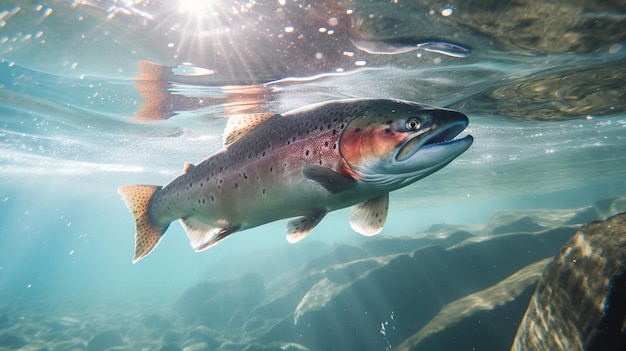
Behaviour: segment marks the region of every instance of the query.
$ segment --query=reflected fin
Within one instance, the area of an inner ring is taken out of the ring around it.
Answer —
[[[434,41],[422,42],[410,39],[397,38],[399,39],[385,41],[361,39],[351,39],[352,43],[360,50],[370,54],[383,55],[391,55],[402,54],[420,49],[426,51],[457,58],[463,58],[469,56],[472,52],[472,50],[456,44],[440,41]]]
[[[401,54],[416,50],[418,49],[415,42],[411,44],[404,43],[398,42],[389,42],[373,40],[357,39],[351,39],[352,43],[356,48],[369,54],[382,55],[390,55]]]
[[[385,223],[388,211],[389,195],[388,193],[384,194],[354,206],[352,212],[350,219],[350,224],[353,230],[365,236],[370,236],[378,234],[382,229]]]
[[[301,240],[308,235],[309,232],[323,219],[327,212],[325,211],[321,211],[311,216],[306,216],[297,218],[289,221],[287,227],[287,241],[290,243],[295,243]]]
[[[224,138],[223,143],[225,147],[237,141],[256,127],[271,118],[278,114],[262,113],[258,114],[244,114],[229,116],[227,124],[224,133]]]
[[[456,44],[445,42],[425,42],[417,45],[417,47],[426,51],[431,52],[437,53],[457,58],[463,58],[472,54],[472,50],[461,46]]]

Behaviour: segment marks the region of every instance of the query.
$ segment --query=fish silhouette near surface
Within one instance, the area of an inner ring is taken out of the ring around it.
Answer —
[[[172,221],[179,218],[195,251],[201,251],[213,246],[233,233],[284,218],[293,218],[287,224],[287,241],[294,243],[302,239],[331,211],[355,205],[350,220],[351,228],[365,236],[380,233],[387,215],[389,192],[402,188],[441,169],[469,148],[473,141],[472,135],[456,138],[468,126],[468,118],[459,112],[406,101],[382,99],[351,99],[314,104],[282,114],[255,114],[230,117],[224,135],[224,148],[196,165],[186,163],[182,174],[163,186],[147,185],[124,185],[119,188],[136,222],[134,263],[154,250]]]

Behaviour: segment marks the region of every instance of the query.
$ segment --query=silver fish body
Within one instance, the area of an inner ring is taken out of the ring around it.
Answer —
[[[211,247],[233,233],[280,219],[298,217],[288,222],[287,237],[291,243],[301,240],[331,211],[355,205],[351,219],[352,228],[364,235],[374,235],[382,229],[388,211],[388,193],[412,183],[440,169],[466,150],[472,144],[472,136],[454,139],[468,124],[468,117],[458,112],[405,101],[378,99],[353,99],[316,104],[281,114],[262,114],[231,117],[225,130],[224,148],[196,165],[187,164],[182,174],[163,187],[144,185],[126,185],[119,189],[135,217],[136,225],[135,262],[153,250],[172,221],[180,219],[193,247],[198,251]]]

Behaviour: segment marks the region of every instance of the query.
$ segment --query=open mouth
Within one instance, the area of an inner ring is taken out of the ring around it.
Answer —
[[[463,119],[454,122],[444,127],[439,128],[426,133],[416,135],[406,142],[401,148],[396,156],[396,161],[404,161],[412,157],[417,152],[428,148],[439,147],[449,147],[455,144],[466,143],[471,141],[472,138],[469,134],[462,138],[457,138],[460,133],[467,127],[468,123],[467,119]]]

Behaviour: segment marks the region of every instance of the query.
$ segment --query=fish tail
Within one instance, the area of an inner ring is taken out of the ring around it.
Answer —
[[[155,192],[161,188],[160,186],[146,185],[125,185],[118,188],[118,192],[122,195],[135,220],[136,229],[135,238],[135,245],[133,263],[148,255],[157,245],[161,239],[168,225],[162,226],[154,224],[150,219],[149,212],[149,202]]]

